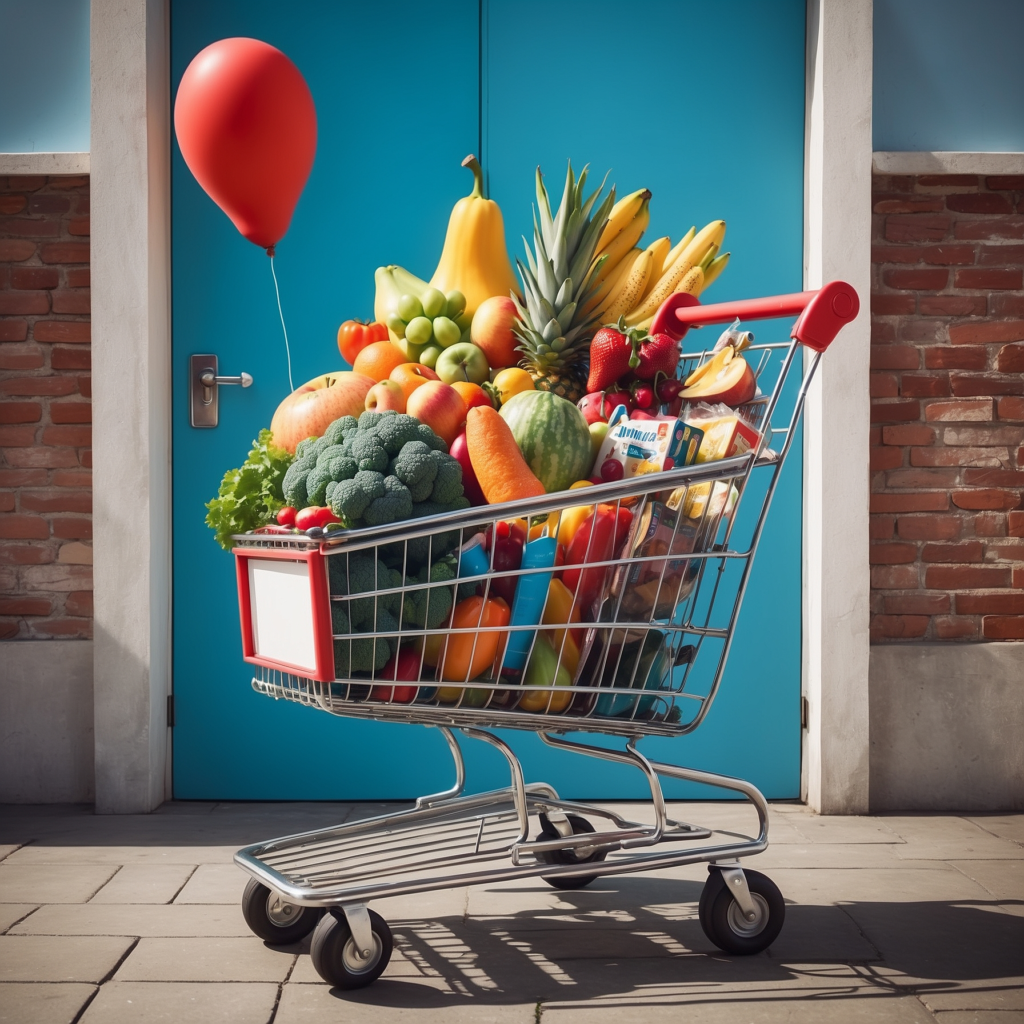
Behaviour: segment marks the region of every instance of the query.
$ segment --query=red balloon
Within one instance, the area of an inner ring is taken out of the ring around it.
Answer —
[[[174,111],[175,130],[182,155],[197,181],[228,216],[242,235],[255,244],[270,250],[284,236],[311,169],[315,153],[317,129],[315,108],[308,85],[294,63],[274,46],[252,38],[237,37],[220,40],[204,48],[190,63],[179,84]]]

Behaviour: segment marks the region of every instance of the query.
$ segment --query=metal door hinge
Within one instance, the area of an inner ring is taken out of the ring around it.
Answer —
[[[801,729],[806,729],[808,725],[808,711],[809,707],[807,697],[805,696],[801,696],[800,705],[800,721]]]
[[[173,728],[175,724],[175,714],[174,695],[170,693],[167,697],[167,728]]]

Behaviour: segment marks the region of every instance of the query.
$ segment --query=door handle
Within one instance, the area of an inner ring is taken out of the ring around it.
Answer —
[[[248,373],[243,371],[237,376],[218,376],[218,357],[213,354],[196,354],[189,357],[189,385],[190,419],[191,426],[195,428],[215,428],[219,421],[219,387],[223,385],[233,385],[249,388],[253,382],[253,377]]]

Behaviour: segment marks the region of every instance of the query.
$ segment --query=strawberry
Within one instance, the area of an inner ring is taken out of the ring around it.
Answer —
[[[658,333],[639,340],[638,351],[639,365],[634,367],[634,373],[639,379],[651,381],[660,373],[670,377],[674,376],[680,357],[679,343],[665,333]]]
[[[630,368],[630,361],[634,353],[633,345],[624,329],[618,329],[623,326],[621,320],[619,325],[611,325],[603,327],[597,331],[590,345],[590,369],[587,384],[587,391],[591,393],[603,391],[628,372]]]

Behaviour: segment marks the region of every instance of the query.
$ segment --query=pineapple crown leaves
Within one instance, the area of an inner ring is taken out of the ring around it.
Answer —
[[[523,284],[523,302],[516,301],[520,322],[516,326],[517,332],[527,347],[560,342],[555,351],[566,351],[566,359],[584,355],[573,351],[575,340],[594,324],[593,317],[576,323],[576,313],[592,293],[591,281],[598,268],[592,265],[596,246],[615,200],[614,186],[598,206],[598,201],[605,188],[607,174],[599,188],[584,199],[588,168],[575,177],[570,162],[558,212],[552,217],[550,201],[539,166],[536,173],[536,204],[534,208],[534,251],[523,238],[527,265],[517,259],[517,265]]]

